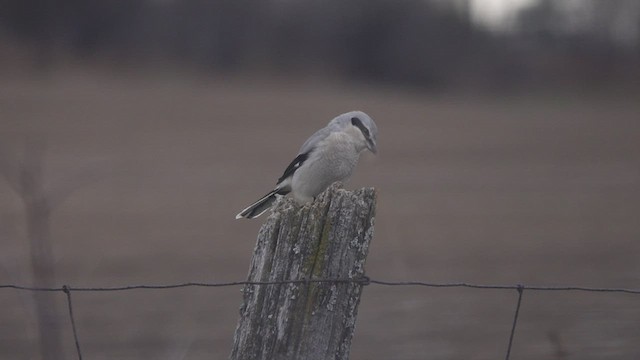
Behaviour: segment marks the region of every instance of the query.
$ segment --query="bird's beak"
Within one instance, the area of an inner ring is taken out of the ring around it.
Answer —
[[[373,154],[377,154],[377,146],[374,140],[370,139],[367,139],[367,147]]]

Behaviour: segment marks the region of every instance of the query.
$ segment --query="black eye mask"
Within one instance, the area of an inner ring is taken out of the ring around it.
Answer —
[[[366,139],[370,139],[370,135],[369,131],[364,125],[360,119],[356,117],[352,117],[351,120],[352,125],[357,127],[363,134],[365,138]]]

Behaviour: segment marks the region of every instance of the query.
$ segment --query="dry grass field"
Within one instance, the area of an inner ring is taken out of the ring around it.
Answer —
[[[392,89],[282,81],[217,79],[165,74],[156,76],[65,71],[43,78],[17,76],[0,81],[0,149],[11,152],[20,147],[25,134],[35,134],[47,140],[47,184],[71,184],[88,174],[96,180],[76,190],[53,213],[54,254],[59,285],[86,286],[228,281],[245,279],[257,232],[264,218],[246,222],[233,219],[239,210],[270,189],[306,137],[341,112],[362,108],[378,122],[379,156],[365,155],[348,187],[375,186],[379,192],[376,229],[367,265],[369,277],[388,280],[459,281],[495,284],[562,285],[640,288],[640,105],[637,94],[606,98],[571,96],[440,96]],[[351,359],[494,359],[504,357],[517,296],[515,291],[369,286],[364,290]],[[241,295],[238,287],[73,294],[80,342],[86,359],[226,359],[230,351]],[[518,359],[640,359],[640,295],[525,291],[512,356]],[[6,185],[0,183],[0,283],[30,284],[29,259],[21,202]],[[0,289],[0,359],[36,359],[36,326],[29,293]],[[75,355],[62,293],[59,302],[68,359]]]

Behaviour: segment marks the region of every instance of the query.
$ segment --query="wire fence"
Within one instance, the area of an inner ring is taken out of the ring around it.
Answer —
[[[74,316],[74,309],[72,299],[72,292],[107,292],[137,290],[160,290],[191,287],[221,287],[254,285],[259,286],[294,284],[329,283],[335,284],[356,283],[365,286],[369,285],[392,286],[417,286],[437,288],[463,288],[497,290],[516,290],[518,294],[516,305],[509,335],[505,359],[509,360],[513,343],[524,291],[572,291],[602,293],[620,293],[640,295],[640,289],[567,286],[529,286],[520,284],[512,285],[502,285],[480,284],[460,282],[456,283],[436,283],[417,281],[388,281],[373,279],[365,277],[342,279],[329,279],[325,278],[273,281],[241,281],[210,283],[206,282],[191,282],[162,285],[151,285],[147,284],[105,287],[74,287],[67,285],[60,287],[35,287],[12,284],[0,284],[0,289],[10,289],[28,291],[61,292],[66,295],[68,313],[78,359],[83,360],[78,333]]]

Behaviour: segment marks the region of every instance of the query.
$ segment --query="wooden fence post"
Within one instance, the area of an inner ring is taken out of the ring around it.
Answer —
[[[375,191],[371,188],[349,191],[339,188],[339,184],[334,184],[309,206],[299,207],[287,199],[275,210],[260,230],[248,277],[248,281],[271,282],[308,279],[364,279],[364,265],[373,233],[375,206]],[[348,359],[360,297],[365,281],[338,282],[313,282],[261,285],[247,285],[243,290],[244,300],[235,334],[231,360],[333,359],[338,360]]]

